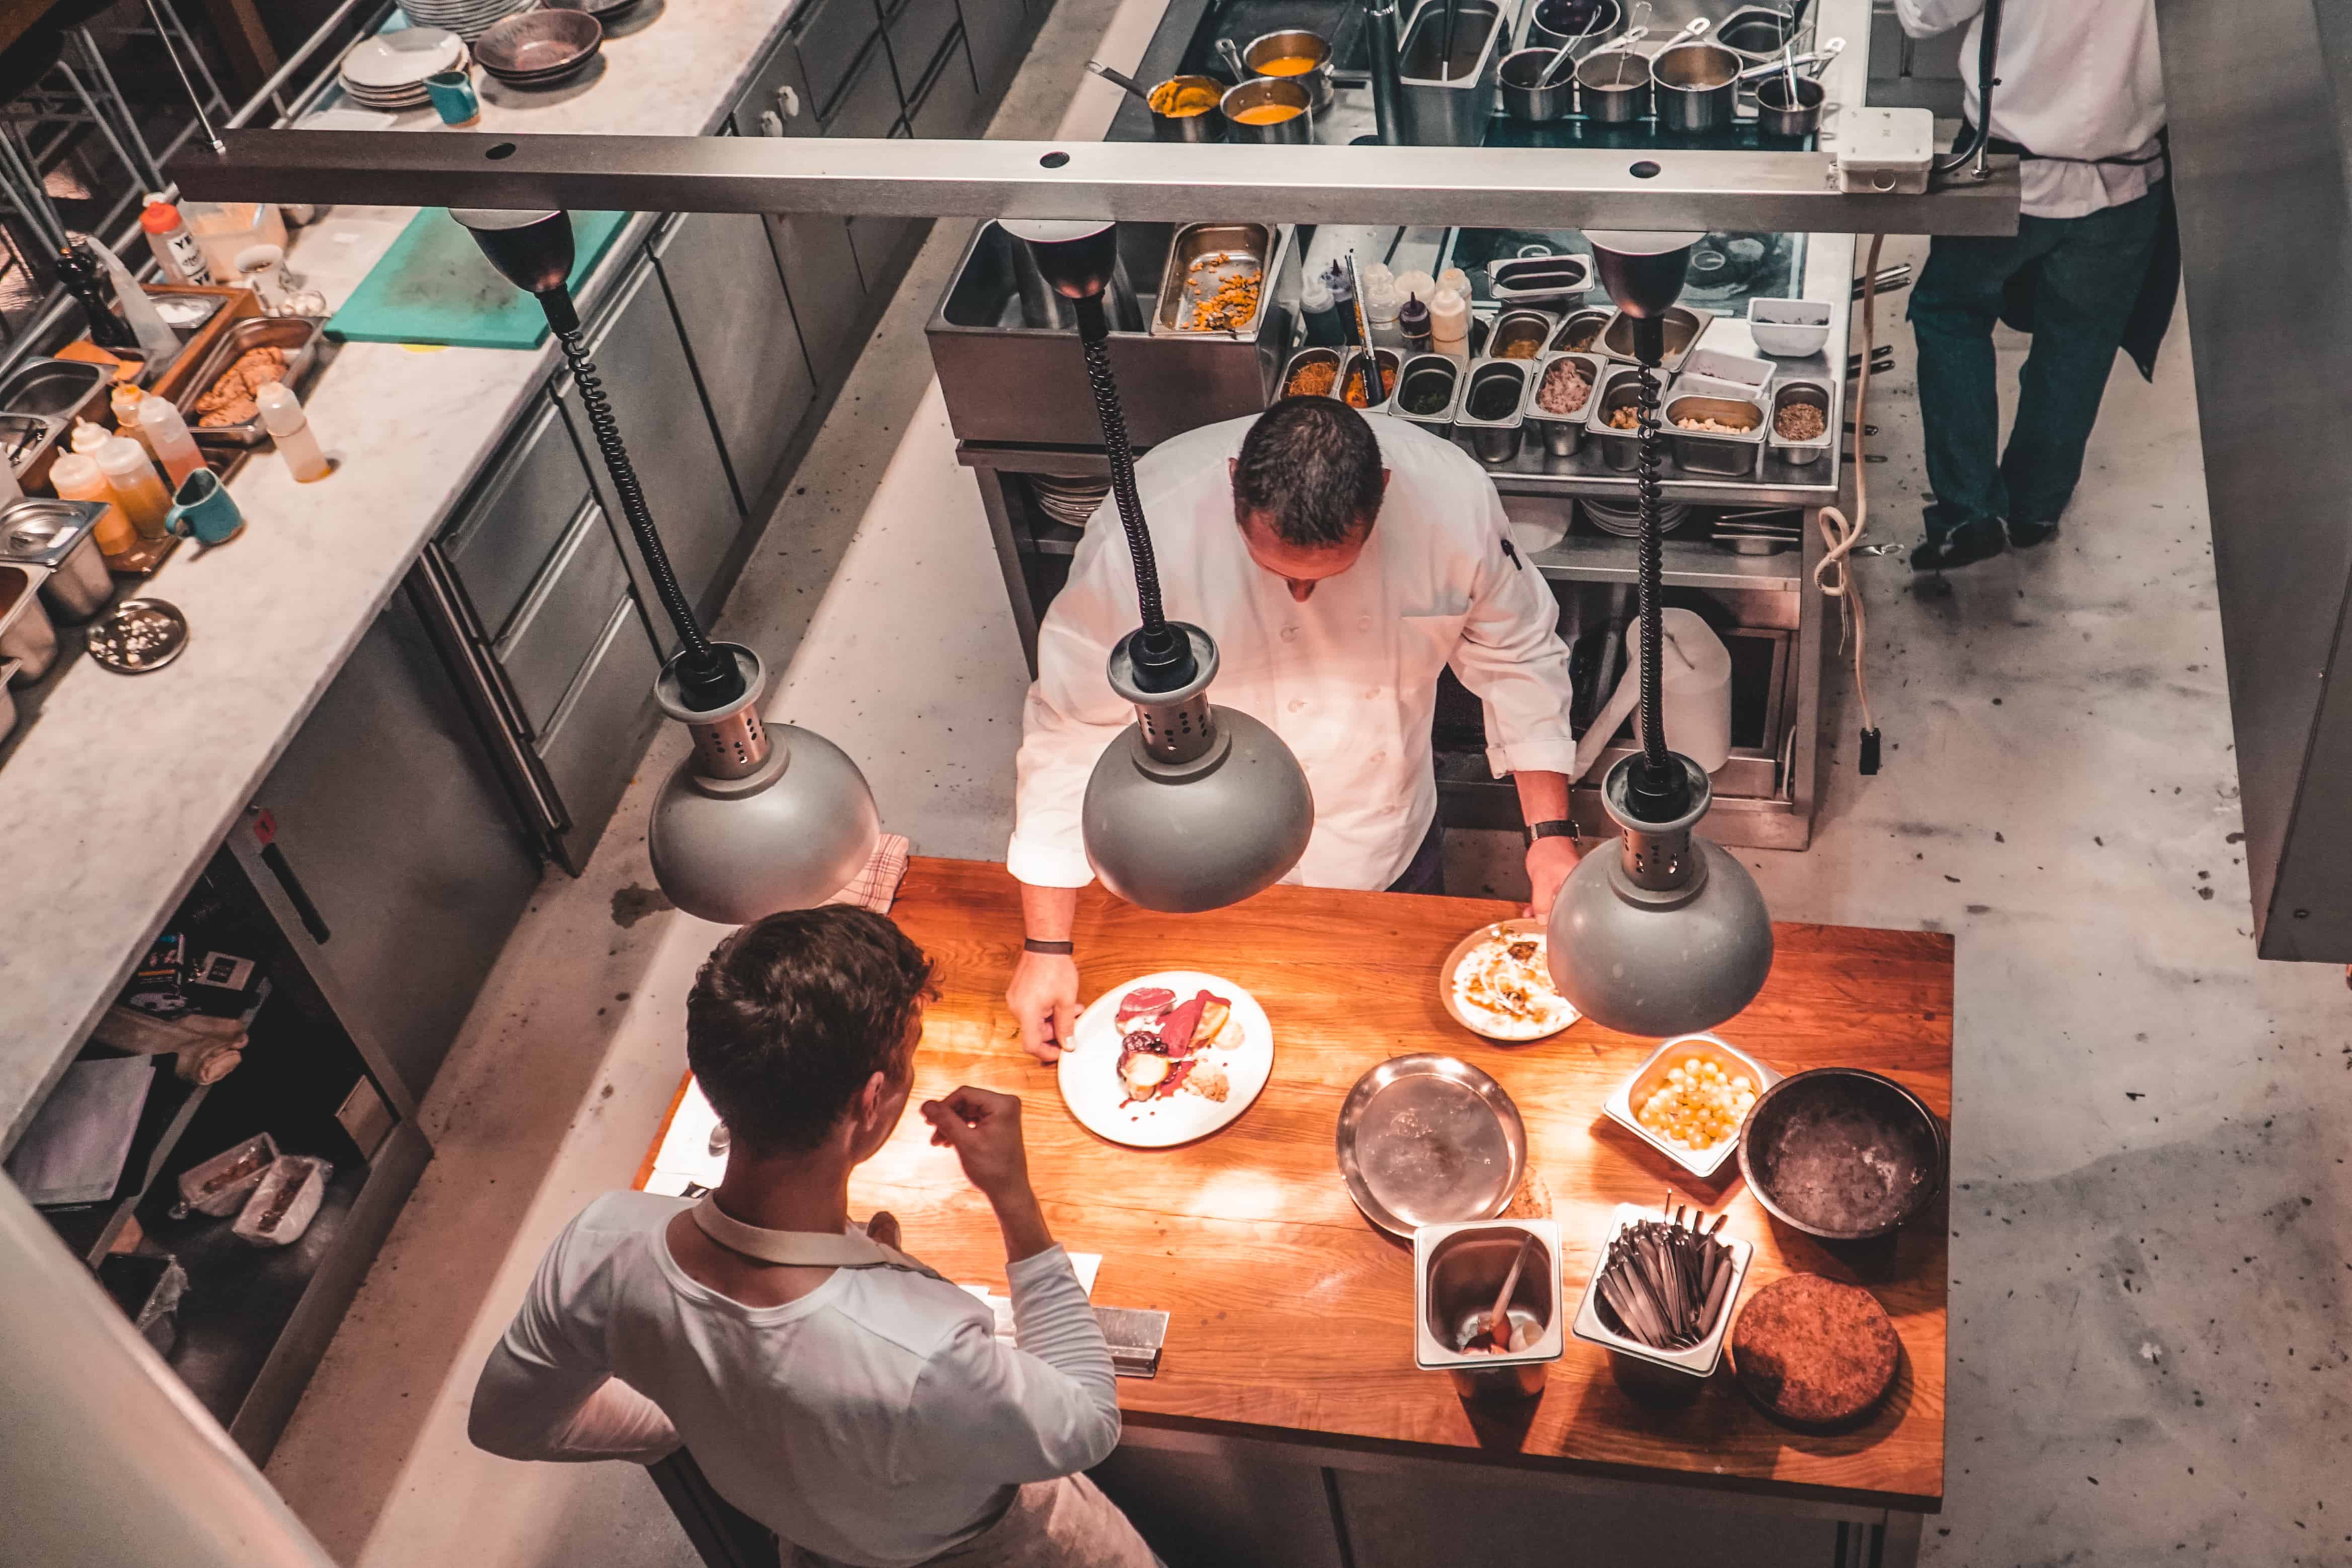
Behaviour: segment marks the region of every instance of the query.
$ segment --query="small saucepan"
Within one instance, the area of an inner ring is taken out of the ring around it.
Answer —
[[[1634,27],[1608,47],[1586,56],[1576,67],[1574,77],[1579,104],[1587,118],[1596,122],[1613,124],[1635,121],[1648,112],[1651,99],[1649,62],[1630,47],[1645,36],[1646,28]]]
[[[1786,68],[1775,68],[1754,82],[1759,135],[1771,139],[1800,140],[1817,131],[1827,93],[1817,76],[1843,47],[1843,38],[1832,38],[1825,42],[1801,74],[1791,75]]]
[[[1706,135],[1720,131],[1731,124],[1738,78],[1744,64],[1738,55],[1715,44],[1694,42],[1675,45],[1659,52],[1650,62],[1653,90],[1660,129],[1675,134]]]
[[[1311,94],[1300,82],[1278,78],[1256,76],[1224,91],[1220,106],[1234,139],[1243,141],[1273,144],[1306,144],[1311,141]]]
[[[1166,142],[1215,142],[1226,139],[1227,126],[1219,105],[1225,85],[1212,77],[1191,75],[1172,77],[1148,89],[1130,77],[1094,60],[1087,61],[1087,68],[1142,100],[1151,115],[1155,141]]]
[[[1307,90],[1311,108],[1318,112],[1329,107],[1334,92],[1332,47],[1324,36],[1305,28],[1271,32],[1252,39],[1240,52],[1244,65],[1252,75],[1295,81]]]

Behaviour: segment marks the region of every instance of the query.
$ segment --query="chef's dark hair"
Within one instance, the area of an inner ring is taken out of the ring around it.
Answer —
[[[688,999],[687,1055],[697,1080],[735,1140],[760,1150],[803,1151],[814,1147],[850,1108],[872,1074],[879,1071],[895,1085],[912,1071],[911,1024],[931,991],[932,963],[887,917],[845,904],[780,913],[743,927],[720,943],[701,968]]]
[[[1284,543],[1309,549],[1348,543],[1359,538],[1377,516],[1384,491],[1382,458],[1378,442],[1366,418],[1346,403],[1324,396],[1296,396],[1278,401],[1259,416],[1246,434],[1232,477],[1236,519],[1259,515]]]

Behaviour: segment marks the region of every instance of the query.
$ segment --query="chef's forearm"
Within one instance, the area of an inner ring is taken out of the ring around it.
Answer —
[[[1567,775],[1557,771],[1524,769],[1512,774],[1519,801],[1523,822],[1529,825],[1547,821],[1565,820],[1570,817],[1570,782]]]
[[[1074,927],[1078,889],[1071,887],[1036,885],[1024,883],[1020,885],[1024,936],[1038,941],[1069,941]]]

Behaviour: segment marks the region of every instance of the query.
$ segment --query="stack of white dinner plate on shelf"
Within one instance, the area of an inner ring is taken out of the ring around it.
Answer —
[[[468,42],[504,16],[530,8],[535,0],[404,0],[403,9],[411,22],[418,26],[444,28],[457,33]]]
[[[1051,520],[1071,528],[1084,528],[1108,494],[1108,481],[1100,479],[1034,475],[1028,476],[1036,503]]]
[[[346,96],[361,109],[395,112],[425,107],[430,101],[425,78],[436,73],[461,68],[467,61],[466,45],[456,33],[437,26],[421,26],[364,38],[344,56],[340,68],[341,85]]]

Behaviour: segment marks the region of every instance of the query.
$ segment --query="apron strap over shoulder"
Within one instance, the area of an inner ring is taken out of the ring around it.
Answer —
[[[774,1230],[750,1225],[726,1214],[717,1204],[714,1194],[707,1194],[688,1211],[698,1228],[720,1246],[742,1255],[780,1265],[846,1269],[885,1269],[912,1272],[946,1282],[944,1277],[915,1260],[856,1230],[835,1235],[815,1232]]]

